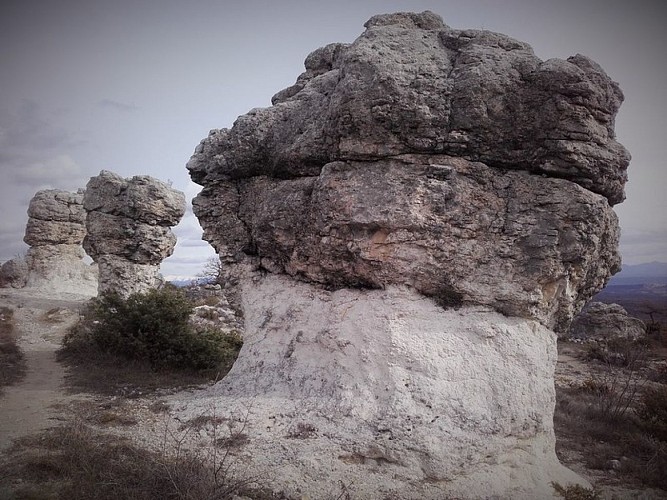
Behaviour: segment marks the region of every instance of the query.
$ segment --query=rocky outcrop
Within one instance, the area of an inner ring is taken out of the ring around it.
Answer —
[[[101,171],[99,175],[91,178],[87,185],[83,205],[88,215],[86,221],[87,232],[83,246],[99,267],[99,292],[113,290],[124,296],[154,288],[160,284],[159,264],[172,253],[176,240],[170,228],[179,222],[185,211],[185,199],[183,193],[173,189],[161,181],[148,176],[135,176],[130,179],[125,179],[109,171]]]
[[[215,130],[199,145],[188,165],[192,178],[205,187],[193,203],[207,238],[227,262],[257,259],[265,268],[329,286],[381,287],[391,283],[407,284],[432,297],[444,292],[465,302],[488,304],[510,315],[538,318],[545,325],[566,332],[568,321],[620,266],[617,251],[618,225],[610,204],[622,200],[629,154],[614,140],[613,122],[623,94],[595,63],[582,56],[541,62],[526,44],[490,32],[451,30],[432,14],[378,16],[368,21],[366,32],[351,45],[334,44],[315,51],[306,60],[306,70],[294,86],[276,95],[272,108],[254,110],[238,119],[231,130]]]
[[[24,288],[27,282],[29,271],[25,258],[21,256],[18,256],[5,262],[0,268],[0,287]]]
[[[75,193],[59,190],[43,190],[37,192],[31,200],[28,209],[28,220],[24,240],[30,247],[22,264],[18,258],[13,264],[6,263],[2,271],[16,276],[12,280],[13,286],[26,286],[31,288],[90,295],[94,295],[97,287],[97,273],[96,266],[92,266],[84,262],[85,253],[81,245],[85,235],[85,212],[82,205],[83,195],[82,189]]]
[[[450,29],[434,13],[377,15],[353,44],[332,44],[310,54],[295,85],[274,95],[272,108],[256,109],[239,118],[231,129],[214,130],[200,143],[187,166],[194,181],[205,187],[192,203],[207,240],[217,249],[245,316],[245,343],[234,368],[211,397],[224,410],[250,389],[257,410],[250,424],[263,429],[249,452],[257,469],[272,468],[280,488],[319,498],[340,479],[355,485],[350,492],[366,499],[395,494],[403,498],[481,497],[544,498],[552,493],[549,483],[576,480],[558,464],[553,447],[553,376],[555,331],[566,333],[572,318],[619,268],[617,217],[610,206],[622,200],[629,155],[615,140],[613,124],[623,94],[596,63],[580,55],[564,60],[539,61],[528,45],[496,33]],[[297,449],[287,440],[299,423],[318,429],[317,439]],[[277,407],[293,401],[295,412],[279,414]]]
[[[619,338],[636,339],[646,335],[646,324],[640,319],[630,316],[626,310],[620,304],[608,304],[600,302],[591,302],[584,309],[573,321],[569,333],[570,337],[577,339],[592,339],[599,340]]]

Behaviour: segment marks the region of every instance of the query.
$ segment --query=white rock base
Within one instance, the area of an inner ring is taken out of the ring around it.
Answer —
[[[97,295],[98,281],[98,272],[97,265],[84,262],[85,253],[81,245],[48,245],[31,247],[26,254],[26,261],[28,272],[25,286],[38,292],[53,293],[71,293],[91,297]]]
[[[120,257],[112,255],[105,255],[97,257],[97,263],[99,267],[99,293],[110,291],[115,291],[125,298],[134,293],[144,293],[161,285],[163,280],[159,272],[159,265],[134,263]]]
[[[403,287],[374,291],[344,290],[329,292],[273,274],[242,284],[241,299],[245,314],[245,343],[235,365],[227,377],[206,393],[196,393],[183,409],[182,419],[209,412],[242,420],[248,440],[236,458],[265,485],[292,495],[310,498],[334,498],[346,491],[353,498],[553,498],[552,482],[587,484],[559,463],[554,452],[553,412],[555,400],[553,376],[557,353],[555,334],[534,321],[505,317],[486,308],[442,309],[430,300]]]

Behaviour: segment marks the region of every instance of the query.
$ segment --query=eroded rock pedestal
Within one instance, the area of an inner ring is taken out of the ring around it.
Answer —
[[[127,180],[109,171],[103,171],[97,176],[91,178],[87,185],[83,204],[87,214],[86,224],[87,232],[83,245],[86,251],[99,266],[99,292],[113,290],[124,296],[137,292],[144,292],[160,285],[159,264],[173,252],[176,240],[170,228],[179,222],[185,212],[185,199],[183,193],[173,189],[161,181],[148,176],[135,176]]]
[[[434,13],[378,15],[366,23],[366,30],[352,45],[333,44],[311,53],[295,85],[274,95],[272,108],[255,109],[237,120],[232,129],[213,130],[200,144],[188,165],[192,178],[205,187],[192,204],[208,239],[222,258],[245,316],[245,344],[232,371],[199,406],[216,404],[224,411],[250,406],[247,458],[257,471],[271,471],[274,488],[315,497],[340,494],[340,484],[360,498],[426,498],[461,497],[544,498],[554,493],[550,483],[577,481],[555,458],[553,432],[555,332],[566,332],[572,318],[619,268],[617,219],[610,205],[622,201],[629,155],[614,139],[613,122],[623,94],[595,62],[578,55],[566,60],[539,61],[528,45],[491,32],[449,29]]]
[[[84,295],[95,295],[97,287],[97,267],[84,262],[85,253],[81,245],[86,232],[85,223],[86,214],[82,206],[83,196],[82,190],[76,193],[59,190],[41,190],[36,193],[30,202],[28,210],[29,217],[25,233],[24,240],[30,247],[26,254],[24,267],[18,262],[11,266],[17,269],[21,268],[25,274],[16,272],[16,286],[25,286],[30,288],[47,290],[53,292],[66,292]]]

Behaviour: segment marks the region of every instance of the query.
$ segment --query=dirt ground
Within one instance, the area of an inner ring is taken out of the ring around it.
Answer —
[[[19,336],[19,344],[24,353],[27,364],[27,375],[13,386],[6,387],[0,398],[0,455],[8,448],[15,439],[34,434],[49,427],[53,427],[72,419],[72,405],[78,406],[79,411],[93,411],[101,409],[108,412],[108,408],[122,408],[122,415],[125,420],[126,431],[117,427],[113,432],[129,432],[134,422],[148,418],[158,419],[150,408],[160,403],[158,395],[121,401],[115,396],[104,397],[97,394],[73,394],[67,390],[64,367],[56,361],[56,351],[69,327],[77,321],[81,307],[88,297],[69,294],[62,294],[57,298],[34,294],[25,290],[0,289],[0,304],[12,308]],[[602,493],[603,498],[638,499],[667,498],[667,493],[658,490],[638,489],[619,484],[612,471],[591,470],[585,467],[576,451],[568,450],[567,443],[561,442],[559,456],[563,463],[593,483]],[[557,387],[566,387],[580,382],[590,376],[591,367],[579,358],[577,345],[561,348],[555,378]]]
[[[30,434],[61,423],[64,418],[56,408],[72,399],[64,390],[64,368],[56,360],[55,352],[68,328],[77,321],[79,308],[87,297],[66,294],[56,299],[27,293],[23,290],[3,289],[0,293],[0,305],[13,308],[18,336],[18,343],[24,354],[27,367],[26,376],[16,384],[5,388],[4,393],[0,398],[0,451],[8,447],[15,438]]]

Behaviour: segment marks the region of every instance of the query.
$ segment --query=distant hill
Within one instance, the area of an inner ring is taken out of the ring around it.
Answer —
[[[622,305],[633,315],[646,320],[650,318],[648,311],[654,311],[654,319],[667,324],[667,263],[659,262],[653,262],[635,265],[624,265],[622,271],[613,277],[602,291],[592,299],[608,303],[618,303]]]
[[[621,271],[610,279],[608,286],[627,285],[662,284],[667,284],[667,263],[661,262],[652,262],[634,265],[624,265]]]

